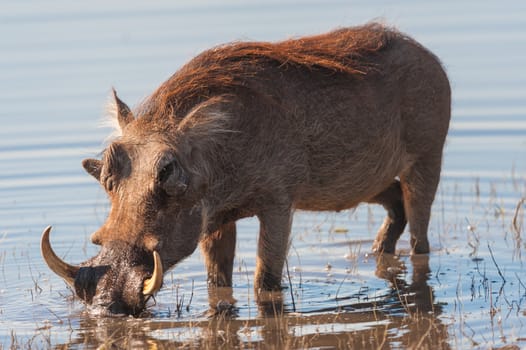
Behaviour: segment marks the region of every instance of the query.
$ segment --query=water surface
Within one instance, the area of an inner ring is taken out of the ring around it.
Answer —
[[[524,1],[405,2],[401,5],[386,1],[252,1],[213,1],[98,2],[74,3],[68,1],[28,2],[4,1],[0,6],[0,168],[0,344],[7,348],[11,346],[47,348],[64,344],[74,348],[96,348],[102,344],[124,347],[167,347],[171,346],[301,348],[307,347],[424,348],[486,348],[514,344],[525,348],[526,274],[524,270],[524,206],[515,209],[526,193],[526,8]],[[427,256],[410,258],[407,233],[399,241],[399,255],[378,261],[370,252],[373,237],[384,216],[381,208],[363,205],[356,210],[337,213],[296,213],[293,229],[293,242],[288,261],[290,277],[282,296],[287,315],[279,318],[257,309],[252,292],[257,220],[247,219],[239,222],[233,296],[237,299],[238,317],[229,321],[207,318],[208,297],[202,258],[198,251],[165,276],[165,285],[150,308],[151,317],[143,319],[114,319],[90,318],[83,313],[84,307],[61,280],[50,272],[40,257],[39,240],[43,227],[53,225],[52,243],[60,256],[75,264],[97,253],[88,237],[104,220],[109,206],[103,190],[80,168],[81,159],[98,155],[110,130],[97,127],[112,86],[116,87],[123,99],[132,105],[139,102],[186,61],[208,47],[233,40],[276,40],[294,36],[318,33],[338,27],[363,23],[378,17],[413,36],[441,57],[452,82],[454,99],[452,124],[445,152],[442,181],[435,202],[429,234],[433,251]],[[511,225],[516,213],[517,228]]]

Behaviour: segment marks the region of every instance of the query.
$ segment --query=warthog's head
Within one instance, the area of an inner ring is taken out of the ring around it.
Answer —
[[[180,130],[172,130],[173,126],[167,125],[153,127],[140,118],[135,119],[130,110],[114,93],[116,116],[120,126],[121,136],[107,147],[101,160],[87,159],[83,161],[83,166],[87,172],[97,179],[106,191],[111,202],[111,208],[107,220],[91,237],[92,242],[101,246],[99,254],[77,266],[65,263],[53,252],[49,240],[50,226],[44,231],[41,242],[42,254],[49,267],[72,287],[77,295],[87,303],[92,312],[103,314],[124,314],[139,315],[144,309],[149,297],[160,289],[164,271],[191,254],[197,246],[202,225],[201,210],[197,204],[195,186],[199,186],[198,181],[191,179],[184,163],[180,144],[175,141]]]

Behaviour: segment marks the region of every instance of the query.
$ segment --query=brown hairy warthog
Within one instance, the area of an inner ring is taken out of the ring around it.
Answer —
[[[118,136],[103,152],[102,160],[85,159],[82,166],[105,188],[111,202],[109,216],[104,224],[90,239],[102,247],[98,255],[76,267],[57,259],[49,244],[49,227],[42,236],[43,255],[51,269],[64,278],[93,309],[108,313],[140,314],[148,300],[162,285],[162,273],[188,256],[200,245],[203,252],[210,286],[231,286],[236,233],[235,220],[256,215],[260,222],[254,287],[258,291],[279,289],[288,247],[294,209],[336,211],[357,206],[361,202],[381,204],[386,210],[387,216],[376,237],[373,248],[379,252],[394,252],[396,243],[409,221],[411,245],[414,253],[429,253],[427,234],[430,212],[440,175],[442,152],[450,117],[450,89],[447,77],[438,59],[417,42],[393,29],[374,23],[363,26],[341,29],[325,34],[272,43],[260,42],[238,42],[216,47],[199,55],[179,70],[133,111],[114,94],[115,119],[118,123]]]

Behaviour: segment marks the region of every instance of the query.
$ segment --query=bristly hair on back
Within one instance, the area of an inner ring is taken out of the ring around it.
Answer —
[[[204,52],[189,62],[164,83],[147,99],[139,106],[140,114],[152,117],[168,117],[170,113],[176,113],[172,117],[181,118],[198,103],[209,97],[210,91],[218,90],[225,91],[230,87],[243,86],[246,80],[252,78],[257,71],[274,64],[282,68],[293,67],[308,70],[322,70],[347,74],[359,77],[377,69],[371,58],[374,54],[388,46],[391,38],[399,32],[382,24],[374,22],[363,26],[339,29],[329,33],[292,39],[274,43],[266,42],[235,42],[218,46]]]

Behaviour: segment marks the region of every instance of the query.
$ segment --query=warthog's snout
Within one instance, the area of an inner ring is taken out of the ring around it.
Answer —
[[[49,237],[52,226],[48,226],[43,232],[41,240],[41,250],[43,258],[51,270],[63,279],[70,286],[75,290],[76,294],[90,306],[89,308],[92,313],[106,315],[115,315],[126,314],[137,315],[143,310],[148,299],[162,287],[163,269],[160,256],[155,250],[152,258],[145,258],[133,253],[135,251],[124,244],[117,244],[108,249],[102,249],[99,255],[79,265],[71,265],[63,261],[56,255],[51,247]],[[153,266],[153,271],[143,266],[148,264],[149,260]]]

